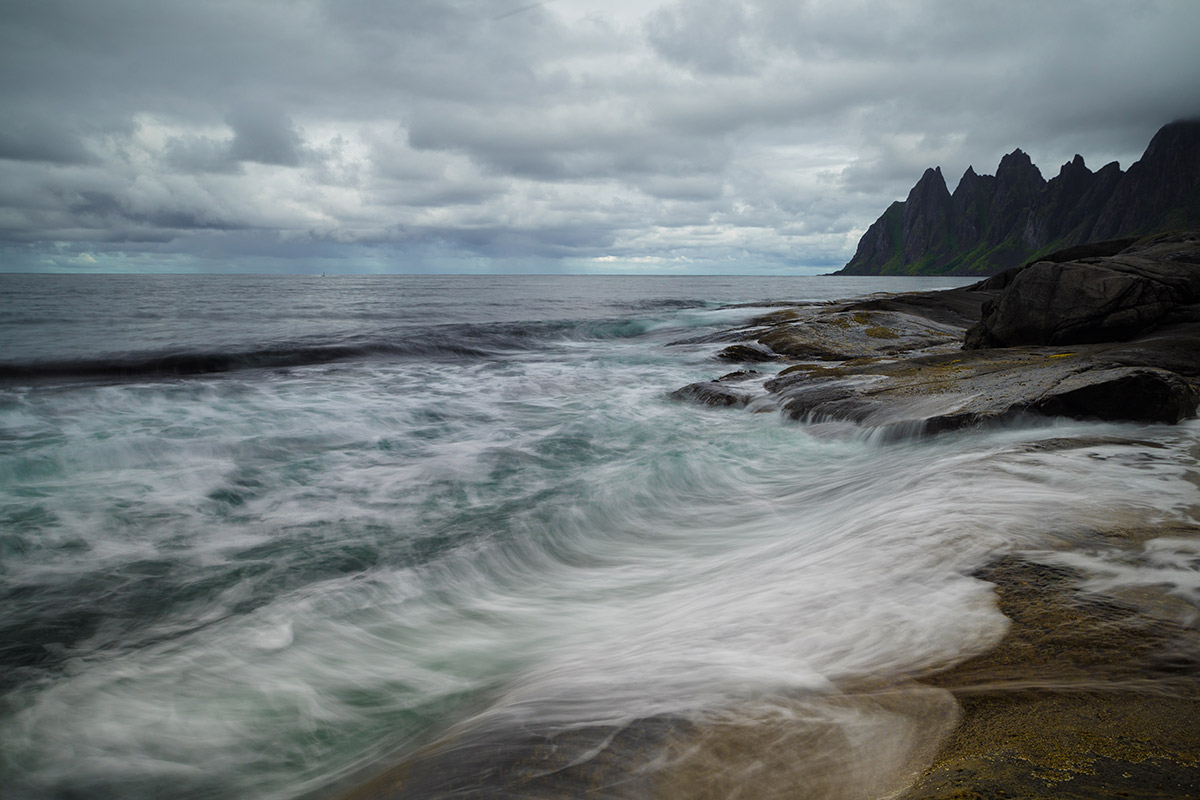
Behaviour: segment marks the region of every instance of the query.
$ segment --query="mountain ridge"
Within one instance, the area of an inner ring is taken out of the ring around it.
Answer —
[[[1061,167],[1057,176],[1047,181],[1026,153],[1018,148],[1002,158],[994,175],[980,175],[969,166],[951,194],[939,167],[928,168],[903,201],[893,202],[860,239],[855,255],[836,275],[992,275],[1054,251],[1091,242],[1200,226],[1200,118],[1169,122],[1154,135],[1141,158],[1125,171],[1114,161],[1093,172],[1078,153]]]

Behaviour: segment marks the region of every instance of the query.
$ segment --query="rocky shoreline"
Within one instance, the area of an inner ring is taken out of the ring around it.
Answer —
[[[705,404],[782,411],[794,419],[849,422],[865,426],[932,433],[1031,414],[1170,423],[1196,415],[1200,374],[1200,232],[1182,232],[1096,244],[1064,251],[963,288],[828,304],[783,307],[719,338],[730,343],[717,356],[740,369],[678,390],[674,397]],[[771,375],[755,369],[764,362],[787,362],[789,366]]]
[[[848,423],[911,435],[996,423],[1026,414],[1173,423],[1196,415],[1200,369],[1200,232],[1184,232],[1106,242],[1064,251],[965,288],[777,310],[726,336],[719,359],[740,365],[739,371],[682,388],[674,396],[694,403],[782,411],[795,419]],[[1000,609],[1012,624],[996,648],[919,682],[951,692],[963,715],[928,767],[897,797],[903,800],[980,800],[984,798],[1200,798],[1200,621],[1194,605],[1172,593],[1169,582],[1105,595],[1086,592],[1087,572],[1050,554],[1011,553],[980,570],[976,577],[994,584]],[[1199,551],[1200,527],[1163,527],[1134,521],[1091,532],[1089,541],[1064,544],[1065,551],[1105,551],[1132,565],[1147,559],[1147,541],[1176,542],[1193,557]],[[773,375],[755,370],[759,363],[792,362]],[[1087,446],[1087,442],[1063,441],[1059,447]]]

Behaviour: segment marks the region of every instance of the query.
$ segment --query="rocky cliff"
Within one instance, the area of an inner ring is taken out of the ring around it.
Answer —
[[[1115,161],[1093,173],[1079,154],[1062,166],[1058,175],[1047,182],[1027,154],[1018,149],[1002,158],[995,175],[979,175],[969,166],[951,195],[939,168],[928,168],[903,202],[894,202],[861,238],[855,256],[838,274],[927,274],[990,275],[1022,264],[1041,255],[1089,242],[1200,226],[1200,119],[1168,123],[1153,138],[1142,157],[1124,173]]]

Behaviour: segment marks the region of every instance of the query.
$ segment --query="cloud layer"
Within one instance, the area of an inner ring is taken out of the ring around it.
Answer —
[[[969,165],[991,173],[1003,154],[1020,145],[1049,176],[1077,151],[1095,168],[1114,158],[1127,167],[1163,123],[1200,113],[1200,4],[1178,0],[1064,0],[1058,3],[967,0],[679,0],[662,3],[586,0],[212,0],[200,4],[157,0],[8,0],[0,16],[0,270],[539,271],[822,272],[846,262],[865,227],[930,165],[941,165],[951,182]]]

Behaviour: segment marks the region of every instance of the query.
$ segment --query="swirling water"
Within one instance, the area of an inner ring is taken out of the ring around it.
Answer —
[[[750,319],[769,301],[830,299],[948,282],[820,278],[438,277],[349,278],[0,276],[0,782],[8,797],[283,798],[326,795],[453,734],[489,726],[559,730],[667,719],[752,725],[796,711],[796,698],[825,698],[801,716],[840,731],[839,745],[861,762],[904,762],[912,727],[882,725],[863,735],[862,715],[831,702],[854,686],[897,683],[988,649],[1006,629],[989,586],[970,573],[1000,551],[1042,547],[1120,516],[1194,523],[1198,428],[1039,421],[915,440],[672,401],[670,390],[723,371],[701,336]],[[882,783],[795,796],[871,796]],[[734,769],[726,750],[717,748],[706,769]],[[793,796],[765,787],[750,796]],[[616,785],[605,796],[639,796]]]

